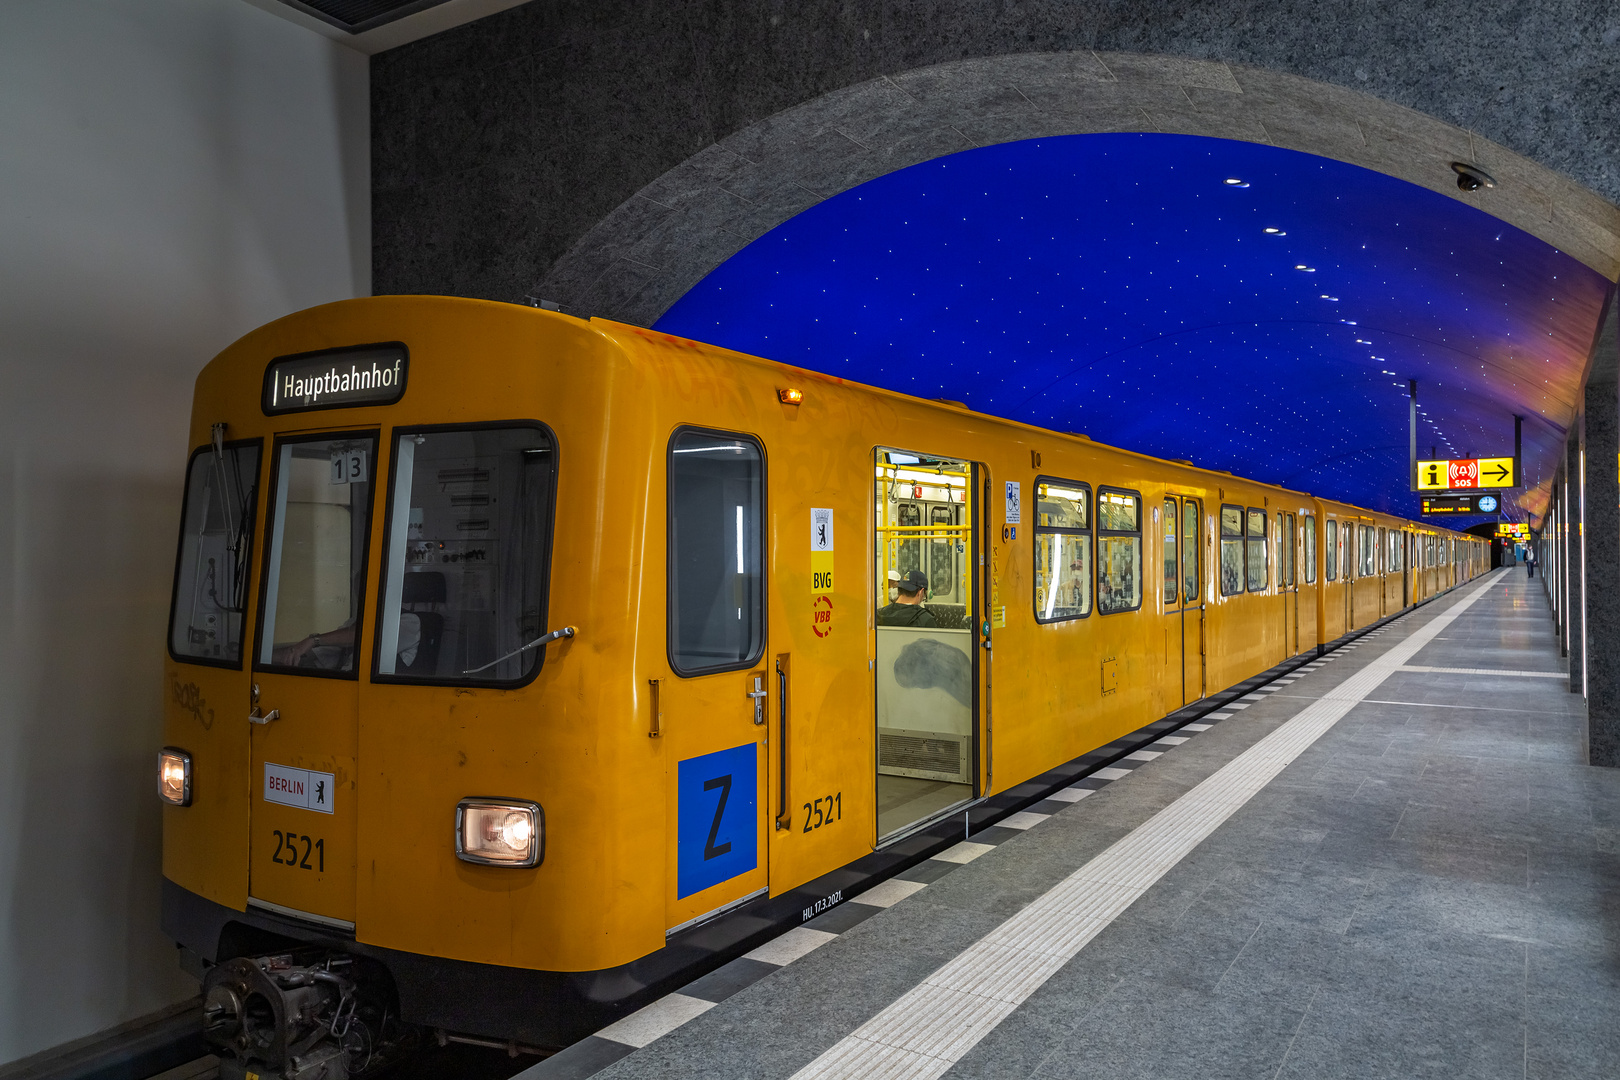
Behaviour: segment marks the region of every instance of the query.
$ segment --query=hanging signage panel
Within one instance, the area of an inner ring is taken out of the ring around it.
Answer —
[[[1488,488],[1503,489],[1517,487],[1513,457],[1489,458],[1421,460],[1417,462],[1417,489],[1421,491],[1451,491]]]
[[[1493,493],[1473,495],[1431,495],[1422,497],[1422,515],[1439,516],[1465,514],[1493,514],[1498,512],[1500,505],[1499,495]]]
[[[279,357],[267,367],[261,406],[266,415],[326,409],[397,403],[403,395],[408,374],[409,360],[407,347],[399,343],[387,343]]]

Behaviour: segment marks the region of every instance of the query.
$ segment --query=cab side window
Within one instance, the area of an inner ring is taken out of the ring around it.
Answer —
[[[765,599],[763,575],[764,457],[762,446],[750,437],[685,428],[671,439],[668,466],[668,650],[673,669],[683,677],[751,666],[762,653],[765,636]]]

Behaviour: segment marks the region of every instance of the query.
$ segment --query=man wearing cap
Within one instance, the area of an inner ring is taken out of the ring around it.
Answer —
[[[907,626],[925,628],[938,627],[934,615],[924,607],[928,584],[926,576],[920,571],[913,569],[900,576],[895,582],[897,592],[896,601],[879,609],[876,614],[877,624],[881,626]]]

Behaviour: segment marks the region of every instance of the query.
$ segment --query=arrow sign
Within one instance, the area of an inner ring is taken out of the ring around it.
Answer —
[[[1505,489],[1517,486],[1513,457],[1493,457],[1489,458],[1424,460],[1417,461],[1418,491],[1466,491],[1484,488]]]

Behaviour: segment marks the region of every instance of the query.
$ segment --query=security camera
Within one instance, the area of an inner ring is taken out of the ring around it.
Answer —
[[[1482,188],[1493,188],[1497,185],[1493,177],[1477,166],[1467,162],[1453,162],[1449,165],[1457,175],[1457,184],[1460,190],[1467,192],[1472,192]]]

